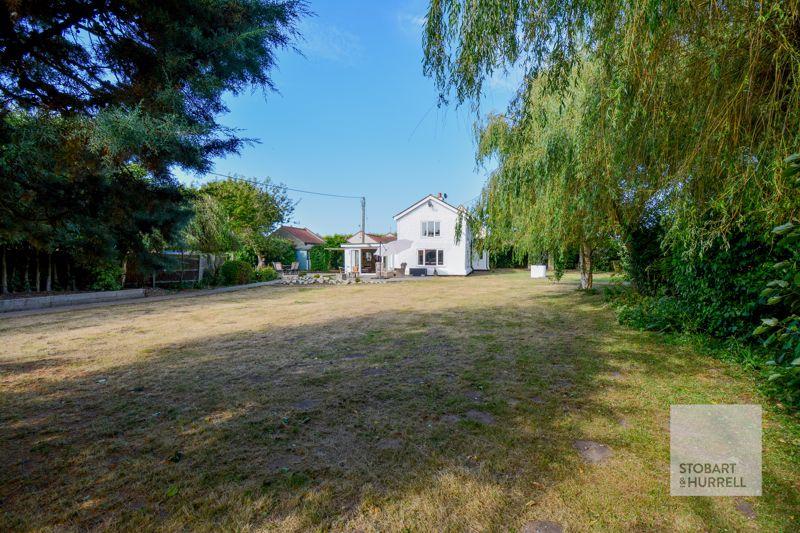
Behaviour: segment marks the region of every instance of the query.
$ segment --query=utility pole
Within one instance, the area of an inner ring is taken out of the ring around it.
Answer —
[[[366,243],[365,242],[365,198],[363,195],[361,198],[361,222],[362,244]]]

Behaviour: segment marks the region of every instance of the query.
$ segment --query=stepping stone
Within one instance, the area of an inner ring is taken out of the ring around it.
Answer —
[[[396,439],[386,438],[388,439],[383,439],[377,443],[378,449],[385,450],[394,450],[402,448],[402,440]]]
[[[623,375],[621,372],[617,371],[613,371],[611,374],[611,377],[617,379],[619,379],[623,377]]]
[[[559,524],[555,522],[543,520],[536,520],[534,521],[528,522],[522,526],[521,531],[523,533],[563,533],[563,527]]]
[[[386,374],[387,372],[385,369],[381,368],[369,368],[364,370],[362,373],[365,376],[381,376]]]
[[[347,360],[359,359],[368,357],[366,356],[368,355],[361,353],[351,353],[343,356],[342,359]]]
[[[743,515],[749,520],[755,519],[757,515],[751,503],[747,501],[741,499],[737,499],[735,507],[737,511],[738,511]]]
[[[310,410],[316,407],[320,403],[316,400],[310,399],[305,399],[292,404],[292,408],[299,410]]]
[[[452,414],[447,414],[443,416],[439,419],[443,422],[452,424],[459,422],[462,418],[458,415]]]
[[[481,411],[474,410],[470,410],[465,414],[468,419],[478,423],[487,425],[491,425],[495,423],[495,419],[491,414]]]
[[[573,443],[573,445],[585,462],[592,464],[598,464],[604,462],[613,455],[612,449],[606,445],[592,441],[578,440]]]
[[[545,403],[545,401],[542,397],[538,396],[535,396],[531,398],[531,402],[534,404],[538,404],[540,405]]]
[[[483,395],[481,391],[473,390],[474,391],[469,391],[465,393],[465,397],[469,400],[475,402],[481,402],[483,397]]]

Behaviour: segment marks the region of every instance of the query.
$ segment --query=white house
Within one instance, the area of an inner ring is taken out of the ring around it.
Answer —
[[[459,215],[464,209],[449,205],[440,194],[425,197],[394,216],[397,227],[397,235],[367,235],[362,239],[361,232],[354,235],[343,245],[345,256],[345,268],[348,272],[373,273],[378,268],[385,272],[405,266],[405,274],[424,272],[428,275],[467,275],[476,270],[489,270],[488,252],[477,252],[472,249],[472,235],[467,223],[462,223],[460,239],[456,239],[456,231]]]

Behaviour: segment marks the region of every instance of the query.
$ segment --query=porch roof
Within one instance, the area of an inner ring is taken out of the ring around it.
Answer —
[[[349,249],[377,249],[380,243],[343,243],[340,249],[344,250]]]

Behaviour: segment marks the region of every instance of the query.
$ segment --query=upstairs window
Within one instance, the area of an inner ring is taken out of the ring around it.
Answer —
[[[421,221],[421,235],[424,237],[436,237],[440,236],[440,221]]]

